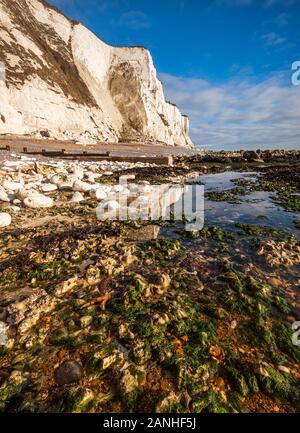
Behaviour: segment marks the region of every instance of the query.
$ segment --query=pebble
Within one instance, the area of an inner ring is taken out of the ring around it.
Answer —
[[[54,374],[55,382],[60,386],[73,383],[79,382],[83,375],[83,370],[82,365],[77,361],[73,360],[69,360],[64,362],[55,370]]]
[[[280,365],[277,367],[279,371],[286,373],[290,373],[290,369],[287,367]]]
[[[102,206],[106,209],[111,210],[116,210],[120,208],[120,204],[116,201],[112,200],[110,201],[104,202]]]
[[[10,201],[7,193],[0,187],[0,201],[7,202],[9,202]]]
[[[58,189],[57,185],[53,184],[45,184],[41,186],[40,189],[43,192],[52,192],[57,190]]]
[[[72,203],[78,203],[84,201],[85,199],[81,193],[79,192],[75,192],[70,201]]]
[[[11,206],[11,208],[10,209],[15,213],[19,212],[21,209],[19,206]]]
[[[92,196],[98,200],[103,200],[107,198],[107,193],[101,189],[97,189],[94,191],[92,191]]]
[[[86,316],[84,316],[80,318],[80,323],[82,328],[86,328],[87,327],[92,323],[93,319],[93,317],[88,315]]]
[[[12,220],[11,215],[7,213],[0,213],[0,228],[2,228],[6,227],[10,225]]]

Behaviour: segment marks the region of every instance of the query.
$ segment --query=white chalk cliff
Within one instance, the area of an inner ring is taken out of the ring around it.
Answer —
[[[152,143],[164,143],[169,145],[191,147],[192,143],[189,137],[189,122],[187,117],[182,115],[177,107],[165,100],[162,84],[158,79],[151,55],[144,47],[113,47],[106,44],[80,23],[71,21],[56,9],[43,0],[0,0],[0,134],[14,134],[38,137],[45,135],[58,139],[73,139],[80,142],[105,141],[109,142],[132,141]]]

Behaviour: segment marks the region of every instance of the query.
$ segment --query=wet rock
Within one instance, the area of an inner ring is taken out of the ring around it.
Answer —
[[[93,317],[88,315],[86,316],[84,316],[80,318],[80,323],[82,328],[86,328],[90,326],[93,321]]]
[[[12,397],[21,393],[25,386],[27,382],[27,380],[25,376],[21,372],[17,370],[13,370],[10,375],[8,379],[4,381],[4,382],[0,387],[0,409],[5,409],[5,405]]]
[[[132,352],[134,360],[137,365],[144,365],[148,361],[151,359],[151,354],[150,349],[146,346],[145,342],[139,339],[137,339],[134,343],[132,348]]]
[[[135,337],[134,333],[130,331],[130,330],[127,325],[128,324],[121,324],[119,327],[119,334],[120,338],[125,339],[134,339]]]
[[[284,242],[279,242],[271,240],[261,242],[260,246],[257,253],[260,256],[264,256],[268,264],[272,266],[284,266],[288,267],[300,263],[300,244],[294,241]]]
[[[252,162],[263,163],[264,161],[262,158],[261,152],[259,151],[246,151],[242,153],[242,158],[250,162]]]
[[[68,401],[70,405],[70,412],[75,413],[84,413],[88,412],[95,398],[94,392],[90,389],[88,388],[78,387],[76,388],[71,390],[68,395]]]
[[[175,404],[179,404],[181,400],[181,396],[172,391],[170,394],[160,400],[161,401],[157,404],[155,412],[157,413],[161,413],[166,412],[169,408],[171,406]]]
[[[24,204],[26,207],[33,208],[49,208],[53,206],[53,199],[49,197],[36,193],[38,194],[34,194],[24,199]]]
[[[10,225],[12,220],[11,215],[7,213],[2,213],[1,211],[0,216],[0,228],[2,228],[6,227]]]
[[[93,362],[98,363],[99,369],[106,370],[112,368],[120,370],[120,369],[125,363],[128,356],[127,352],[123,349],[121,345],[116,345],[110,348],[104,347],[94,353],[93,358]]]
[[[64,362],[56,369],[54,374],[55,382],[60,386],[79,382],[83,376],[83,370],[82,365],[77,361],[73,360],[69,360]]]
[[[136,377],[132,374],[130,372],[128,368],[122,375],[122,376],[119,382],[119,386],[121,390],[122,393],[127,394],[133,391],[138,385],[138,381]]]
[[[130,365],[121,374],[118,385],[122,394],[128,394],[135,390],[136,388],[144,385],[146,381],[146,372],[145,368],[141,367],[137,368],[136,366],[132,365]]]
[[[103,370],[105,370],[109,368],[118,361],[118,355],[116,352],[112,354],[104,358],[103,358],[102,362],[102,366]]]
[[[62,283],[55,289],[54,294],[56,296],[60,296],[65,294],[71,291],[77,286],[78,282],[78,275],[67,280]]]
[[[29,296],[23,300],[14,303],[8,306],[8,312],[9,316],[6,321],[11,325],[17,325],[19,334],[25,334],[29,329],[37,323],[40,317],[44,313],[46,313],[54,308],[57,302],[54,298],[49,295],[42,289],[36,290]]]

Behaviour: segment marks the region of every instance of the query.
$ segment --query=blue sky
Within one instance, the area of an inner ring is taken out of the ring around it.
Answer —
[[[166,96],[178,105],[190,118],[192,139],[199,147],[233,149],[266,147],[300,147],[300,86],[296,87],[291,84],[291,64],[300,59],[300,0],[114,0],[50,0],[68,16],[81,21],[102,39],[113,45],[144,45],[151,51],[158,73],[164,84]]]

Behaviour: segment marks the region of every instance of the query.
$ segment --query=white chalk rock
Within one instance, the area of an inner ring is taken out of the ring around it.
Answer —
[[[59,175],[55,175],[51,176],[49,180],[50,180],[50,183],[57,185],[60,183],[61,183],[61,179]]]
[[[108,194],[112,190],[112,186],[98,183],[93,186],[93,190],[99,189]]]
[[[113,187],[113,190],[117,193],[122,192],[124,190],[124,186],[122,185],[117,185]]]
[[[95,183],[95,178],[96,180],[97,176],[95,173],[90,172],[86,172],[84,176],[84,177],[87,181],[89,183],[93,183],[91,184]]]
[[[17,199],[23,200],[27,198],[28,197],[38,194],[38,192],[36,190],[23,188],[16,193]]]
[[[76,178],[80,180],[83,179],[84,175],[84,171],[81,167],[77,166],[72,166],[74,167],[71,167],[70,171]]]
[[[49,183],[51,184],[45,184],[41,185],[40,190],[43,192],[52,192],[57,190],[58,189],[57,185],[53,184]]]
[[[120,209],[120,205],[117,201],[113,200],[109,200],[111,201],[108,201],[102,204],[102,208],[109,210],[115,210]]]
[[[3,228],[9,226],[11,223],[11,215],[7,213],[0,213],[0,228]]]
[[[11,208],[10,209],[15,213],[17,213],[22,209],[18,206],[11,206]]]
[[[79,192],[75,192],[73,196],[70,201],[72,203],[78,203],[84,201],[85,199],[81,193]]]
[[[23,188],[24,187],[24,183],[22,182],[16,182],[8,180],[4,180],[2,185],[4,189],[11,191],[17,191]]]
[[[105,192],[102,188],[98,188],[95,190],[91,190],[90,192],[90,196],[95,199],[98,200],[103,200],[107,198],[107,192]]]
[[[36,194],[31,195],[24,199],[24,204],[26,207],[33,208],[49,208],[53,206],[53,199],[42,194],[40,194],[36,193]]]
[[[58,184],[58,189],[62,191],[72,191],[73,189],[73,181],[72,183],[68,182],[63,182]]]
[[[78,180],[74,182],[73,186],[73,190],[79,192],[84,192],[82,193],[89,192],[93,187],[94,186],[90,184],[82,181],[80,180]]]
[[[11,201],[10,200],[7,193],[6,194],[5,190],[0,187],[0,201],[7,202]]]

